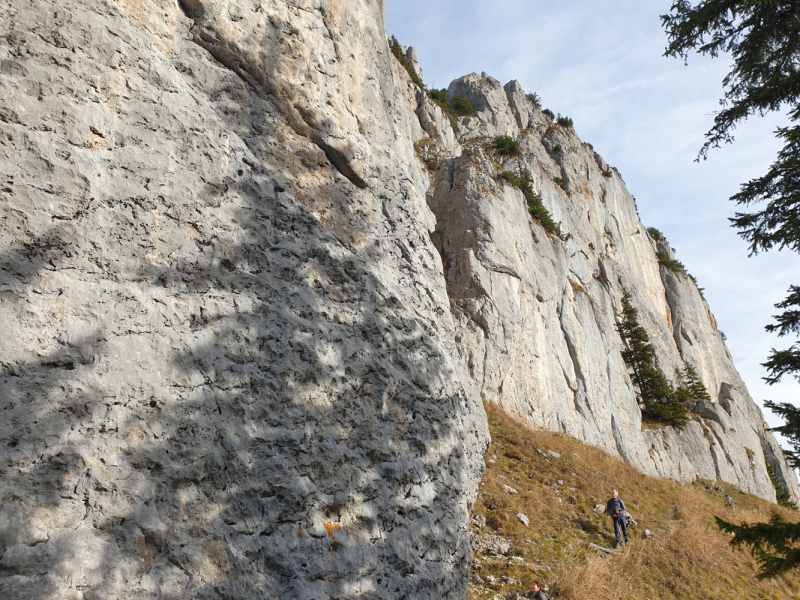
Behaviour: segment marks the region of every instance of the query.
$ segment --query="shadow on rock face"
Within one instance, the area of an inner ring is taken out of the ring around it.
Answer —
[[[2,313],[11,337],[3,341],[0,542],[0,594],[5,598],[184,598],[463,597],[469,568],[467,501],[479,475],[479,429],[468,417],[476,408],[460,386],[439,339],[443,309],[413,274],[427,248],[427,231],[409,222],[408,190],[398,177],[377,194],[363,191],[318,160],[314,176],[298,185],[295,149],[312,147],[293,133],[275,106],[187,39],[176,40],[176,59],[144,63],[149,41],[108,6],[88,8],[77,2],[44,7],[40,17],[15,13],[4,26],[29,44],[28,77],[50,83],[23,123],[0,123],[18,184],[7,205],[15,211],[4,227]],[[110,104],[104,86],[92,87],[110,68],[124,74],[126,91]],[[33,127],[64,102],[59,95],[77,98],[49,133]],[[47,38],[59,28],[64,38],[91,39],[76,52]],[[308,209],[319,189],[329,191],[329,204]],[[47,72],[40,57],[51,55],[64,62]],[[40,25],[39,38],[26,34],[32,19]],[[51,193],[72,183],[78,194]],[[369,257],[379,252],[388,257],[380,264]]]

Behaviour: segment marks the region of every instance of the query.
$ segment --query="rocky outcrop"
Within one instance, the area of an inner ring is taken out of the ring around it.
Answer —
[[[17,1],[0,4],[0,136],[2,280],[0,284],[2,419],[0,426],[0,598],[464,598],[469,570],[468,510],[476,491],[487,433],[482,408],[457,358],[449,300],[429,232],[435,222],[424,200],[428,180],[412,146],[425,135],[415,114],[415,91],[387,48],[381,2],[230,3],[212,2]]]
[[[775,501],[775,491],[764,462],[772,463],[797,501],[797,482],[734,366],[715,321],[697,286],[686,273],[659,264],[658,251],[666,263],[675,258],[666,240],[655,242],[640,222],[634,201],[619,175],[587,144],[582,143],[567,122],[558,125],[527,97],[516,81],[504,86],[484,73],[469,75],[451,83],[448,93],[469,98],[476,115],[460,119],[462,156],[445,162],[438,172],[429,202],[438,219],[432,236],[442,256],[449,295],[458,321],[458,346],[483,399],[504,406],[536,426],[559,429],[624,458],[645,472],[686,482],[701,478],[735,483],[744,490]],[[695,416],[685,430],[643,428],[637,397],[621,355],[622,343],[616,329],[621,297],[628,290],[654,345],[659,366],[670,379],[685,360],[697,369],[715,401],[693,407]],[[498,175],[504,170],[531,173],[533,187],[562,231],[560,238],[531,218],[521,192]],[[521,149],[517,156],[500,156],[492,146],[495,136],[515,137]]]
[[[698,476],[734,481],[748,491],[775,498],[764,464],[765,454],[796,495],[796,483],[735,370],[703,299],[688,277],[664,270],[621,179],[571,129],[553,125],[514,82],[504,87],[486,75],[470,75],[451,84],[449,93],[468,97],[478,112],[460,119],[458,137],[440,107],[414,86],[389,51],[380,0],[232,3],[215,0],[16,0],[0,3],[0,263],[0,383],[3,420],[0,426],[0,597],[4,598],[463,598],[470,562],[468,515],[480,479],[488,436],[481,400],[499,403],[539,426],[560,429],[624,457],[646,472],[688,481]],[[631,292],[667,375],[685,359],[696,365],[715,398],[684,431],[641,429],[641,414],[620,351],[615,318],[623,288]],[[519,191],[496,176],[500,170],[526,168],[565,236],[550,235],[531,219]],[[504,159],[490,149],[493,135],[519,138],[522,156]]]

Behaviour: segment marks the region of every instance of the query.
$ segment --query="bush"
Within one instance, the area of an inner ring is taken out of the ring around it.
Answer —
[[[685,266],[678,260],[671,259],[663,252],[659,251],[656,253],[659,264],[678,274],[685,274],[686,272]]]
[[[610,170],[604,170],[602,173],[603,176],[607,178],[611,178],[612,176],[612,171]]]
[[[446,89],[437,90],[433,89],[428,91],[428,96],[435,102],[441,106],[446,109],[449,108],[449,100]]]
[[[456,117],[452,113],[448,112],[447,111],[447,115],[454,133],[459,133],[459,126]]]
[[[551,122],[555,119],[555,115],[552,111],[548,109],[545,109],[542,111],[544,115],[548,117]]]
[[[439,159],[436,157],[428,156],[423,159],[427,166],[431,171],[437,171],[439,164]]]
[[[573,128],[573,120],[567,116],[563,116],[559,114],[557,118],[557,122],[560,126],[569,128]]]
[[[456,117],[457,113],[454,108],[450,103],[446,89],[437,90],[433,89],[431,90],[427,90],[427,96],[440,107],[448,118],[455,133],[459,133],[459,129]]]
[[[451,104],[452,108],[457,115],[461,116],[465,116],[474,114],[474,110],[469,100],[463,97],[459,96],[454,96]]]
[[[516,156],[520,154],[520,146],[518,141],[508,136],[499,136],[494,139],[494,147],[500,155]]]
[[[553,179],[555,183],[561,187],[564,191],[568,191],[568,188],[566,180],[562,178],[558,177],[554,177]]]
[[[557,144],[553,149],[554,154],[555,153],[558,153],[562,151],[563,150],[561,145]]]
[[[660,241],[664,239],[664,237],[662,233],[657,229],[653,227],[651,227],[646,229],[651,238],[656,241]]]
[[[537,108],[541,108],[541,100],[537,93],[529,93],[527,95],[526,93],[526,98]]]
[[[471,114],[474,112],[469,101],[458,96],[454,97],[452,104],[450,103],[446,90],[427,90],[422,79],[416,72],[406,56],[403,52],[399,43],[393,35],[390,40],[390,48],[392,53],[398,61],[404,67],[412,81],[421,89],[427,92],[428,97],[441,107],[448,118],[452,128],[455,133],[460,132],[456,118],[457,115],[463,116]]]
[[[426,89],[424,84],[421,78],[414,69],[405,54],[403,53],[399,43],[393,35],[390,40],[390,48],[392,53],[398,61],[404,67],[412,81],[422,90]]]
[[[534,192],[532,186],[532,179],[529,171],[525,170],[518,174],[509,171],[505,171],[500,174],[503,179],[516,187],[522,192],[527,204],[530,215],[535,219],[544,227],[546,231],[558,236],[562,241],[566,241],[569,237],[562,234],[559,224],[554,221],[542,202],[541,196]]]

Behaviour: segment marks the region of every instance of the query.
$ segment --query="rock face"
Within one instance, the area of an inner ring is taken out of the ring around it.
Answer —
[[[487,437],[483,409],[458,358],[440,259],[428,236],[436,221],[424,201],[428,180],[412,144],[425,136],[416,116],[415,90],[388,50],[380,1],[223,3],[207,0],[154,1],[17,0],[0,4],[0,137],[2,278],[0,285],[2,420],[0,424],[0,595],[4,600],[40,598],[464,598],[469,570],[468,510],[480,480]]]
[[[712,314],[690,276],[659,264],[657,251],[667,260],[675,258],[666,240],[654,241],[638,218],[636,205],[617,172],[577,137],[571,126],[557,124],[528,99],[516,81],[504,86],[484,73],[454,80],[447,93],[467,97],[477,112],[460,120],[462,156],[442,162],[429,201],[438,221],[432,236],[443,258],[447,286],[458,320],[458,346],[483,399],[503,406],[537,426],[559,429],[625,458],[644,472],[688,482],[699,477],[736,483],[744,490],[775,501],[775,491],[764,464],[768,461],[797,501],[797,481],[734,366]],[[697,415],[682,432],[671,428],[642,430],[641,410],[621,355],[622,343],[616,329],[621,297],[627,289],[656,350],[658,365],[671,380],[684,360],[697,368],[714,401],[690,407]],[[530,171],[534,189],[562,230],[562,240],[531,218],[521,192],[498,175],[503,171]],[[494,137],[513,136],[522,146],[519,156],[501,157],[492,146]]]
[[[706,304],[690,279],[662,268],[621,179],[569,129],[554,126],[513,81],[504,88],[487,76],[470,75],[451,84],[449,93],[469,97],[478,113],[461,119],[458,138],[440,108],[415,87],[389,52],[380,0],[231,3],[214,0],[8,0],[0,4],[0,262],[0,386],[0,598],[203,598],[463,598],[470,564],[468,517],[482,471],[488,435],[481,400],[499,403],[539,426],[562,429],[619,455],[646,471],[686,481],[699,476],[736,482],[747,491],[775,498],[763,461],[770,460],[795,495],[796,482],[733,366]],[[623,288],[632,293],[667,375],[685,359],[697,366],[716,402],[694,408],[699,416],[684,432],[644,430],[614,324]],[[498,170],[528,168],[545,203],[570,239],[554,239],[530,218],[520,193],[497,177]],[[521,140],[522,158],[498,158],[489,139],[502,133]]]

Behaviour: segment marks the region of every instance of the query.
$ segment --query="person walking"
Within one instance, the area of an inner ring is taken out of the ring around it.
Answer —
[[[535,580],[531,585],[532,596],[530,597],[534,600],[550,600],[549,596],[545,593],[542,589],[541,583]]]
[[[618,496],[617,490],[612,490],[612,497],[607,503],[606,512],[612,517],[616,539],[616,544],[615,548],[621,548],[621,543],[620,531],[621,529],[626,545],[629,541],[627,531],[625,515],[625,504]]]

